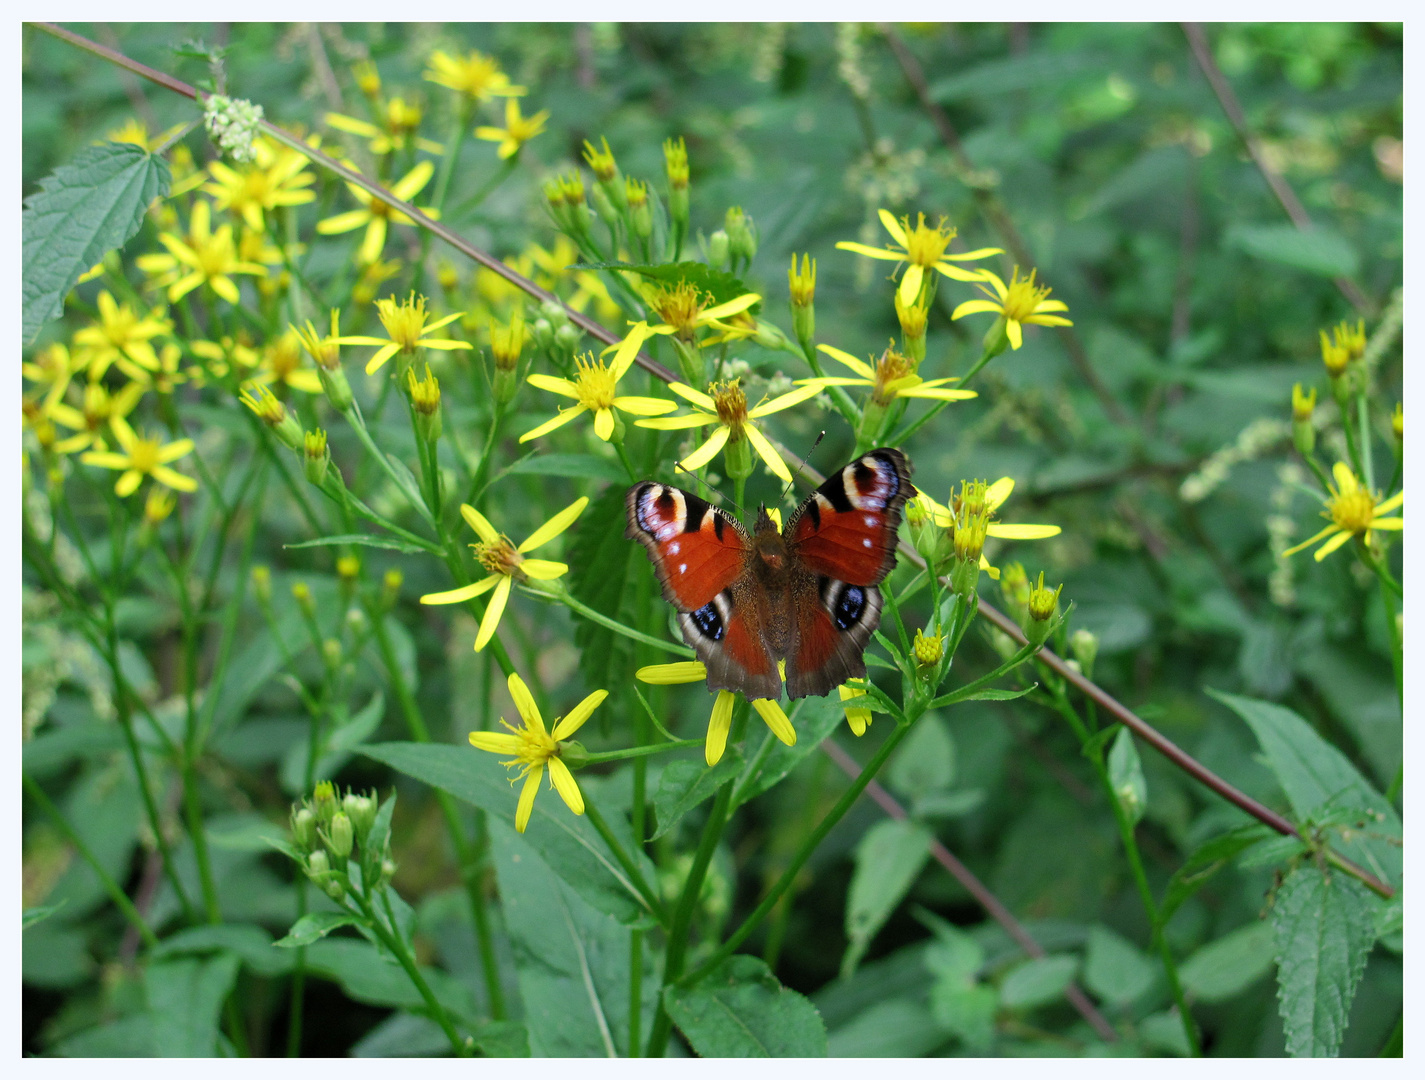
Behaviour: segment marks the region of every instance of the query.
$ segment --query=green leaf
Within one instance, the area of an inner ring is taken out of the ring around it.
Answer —
[[[350,938],[325,938],[309,946],[305,955],[308,972],[339,982],[346,995],[359,1002],[382,1007],[403,1008],[422,1015],[428,1015],[428,1006],[404,970],[374,945],[367,941]],[[456,1017],[468,1020],[476,1014],[473,997],[465,985],[445,972],[431,967],[421,966],[419,970],[437,1000]]]
[[[932,988],[930,996],[931,1014],[936,1024],[947,1033],[960,1039],[969,1051],[976,1054],[986,1054],[993,1045],[995,1034],[995,1017],[999,1002],[997,993],[992,987],[980,985],[960,985],[947,981],[940,981]]]
[[[399,539],[371,534],[341,534],[295,543],[283,544],[284,549],[295,549],[315,547],[351,545],[391,550],[406,554],[419,554],[427,549]]]
[[[146,994],[153,1025],[154,1048],[157,1054],[166,1057],[212,1057],[216,1054],[220,1010],[234,983],[240,964],[238,956],[224,953],[207,960],[186,957],[161,961],[150,965],[145,975]]]
[[[923,1003],[904,999],[895,999],[875,1003],[847,1023],[828,1034],[828,1056],[834,1058],[901,1057],[918,1057],[928,1053],[944,1042],[943,1034],[937,1031],[930,1011]]]
[[[948,104],[959,100],[1028,89],[1060,83],[1083,72],[1101,70],[1101,60],[1086,53],[1039,51],[1020,56],[983,62],[934,82],[928,91],[932,99],[942,104]]]
[[[112,142],[83,148],[72,161],[40,181],[40,190],[25,200],[22,216],[22,340],[30,343],[46,321],[63,313],[63,300],[83,273],[99,262],[107,252],[121,246],[138,231],[150,203],[167,195],[172,177],[167,162],[134,144]]]
[[[1200,948],[1181,964],[1179,972],[1183,987],[1204,1001],[1211,1002],[1225,1001],[1235,996],[1267,973],[1274,963],[1273,927],[1270,923],[1263,921],[1247,924]]]
[[[1115,796],[1130,822],[1135,825],[1142,819],[1146,806],[1146,784],[1141,763],[1131,732],[1123,726],[1116,737],[1108,755],[1108,772]]]
[[[1375,936],[1374,906],[1369,892],[1355,879],[1337,871],[1327,875],[1308,862],[1291,873],[1277,891],[1270,918],[1277,958],[1279,1008],[1283,1021],[1288,1052],[1294,1056],[1337,1056],[1347,1024],[1351,1005]]]
[[[504,471],[508,474],[550,475],[569,478],[606,481],[619,486],[619,502],[622,507],[623,490],[628,479],[626,471],[618,461],[587,454],[546,453],[537,454],[521,459]],[[622,529],[617,535],[622,540]]]
[[[1267,826],[1254,822],[1208,840],[1198,847],[1170,880],[1159,910],[1159,926],[1166,925],[1178,908],[1234,857],[1262,841],[1280,834]]]
[[[1128,1004],[1140,997],[1153,985],[1158,966],[1139,949],[1119,935],[1104,927],[1095,925],[1090,929],[1087,942],[1084,970],[1084,981],[1087,988],[1104,1001],[1119,1006]]]
[[[626,1056],[629,1006],[628,930],[584,901],[513,829],[498,821],[491,823],[492,858],[498,879],[503,912],[529,1033],[529,1053],[538,1057]],[[655,988],[644,1001],[644,1031],[649,1030]],[[657,987],[651,970],[645,972],[644,988]]]
[[[656,840],[674,828],[683,816],[737,776],[744,764],[740,752],[735,748],[730,748],[715,766],[709,767],[702,761],[673,761],[663,769],[653,801],[657,816],[658,828],[648,839]]]
[[[1321,819],[1334,807],[1364,808],[1375,820],[1363,828],[1351,830],[1349,840],[1336,833],[1328,833],[1332,847],[1366,867],[1390,884],[1399,884],[1401,871],[1401,850],[1392,840],[1401,837],[1401,821],[1393,806],[1367,782],[1345,756],[1316,733],[1310,725],[1292,710],[1269,702],[1208,690],[1209,694],[1234,710],[1252,729],[1299,822]]]
[[[752,291],[738,278],[726,271],[712,269],[707,264],[696,261],[686,261],[674,264],[635,264],[615,261],[599,263],[572,265],[569,270],[612,270],[636,273],[652,280],[667,284],[689,283],[702,292],[710,294],[713,299],[707,306],[720,305]],[[748,310],[754,313],[761,308],[760,302]]]
[[[149,954],[154,958],[191,953],[228,952],[237,956],[256,974],[270,976],[285,974],[291,970],[294,961],[293,954],[284,950],[275,950],[271,935],[263,928],[250,923],[203,925],[182,930],[164,939]]]
[[[1145,1017],[1138,1025],[1139,1034],[1145,1047],[1184,1057],[1191,1056],[1191,1049],[1186,1036],[1181,1017],[1175,1011],[1165,1011]]]
[[[142,1012],[107,1023],[88,1028],[62,1040],[51,1049],[58,1057],[83,1058],[149,1058],[157,1055],[153,1018],[148,1012]]]
[[[819,746],[844,719],[844,710],[839,699],[835,695],[828,697],[799,699],[789,714],[789,718],[797,732],[797,742],[789,747],[777,740],[751,774],[736,790],[734,808],[770,789]]]
[[[969,696],[955,699],[957,703],[976,701],[1006,701],[1013,700],[1023,697],[1037,689],[1040,684],[1036,683],[1028,687],[1016,690],[1011,690],[992,688],[987,688],[977,691]]]
[[[663,997],[668,1012],[697,1054],[703,1057],[824,1057],[827,1053],[827,1036],[820,1014],[810,1000],[780,984],[762,960],[748,955],[733,955],[694,987],[668,987]]]
[[[914,799],[911,805],[910,814],[917,819],[964,816],[978,809],[987,799],[987,791],[983,788],[969,788],[950,791],[930,792]]]
[[[858,843],[855,853],[855,868],[848,893],[845,924],[848,946],[841,965],[841,978],[849,978],[872,940],[915,881],[929,856],[929,850],[933,835],[924,825],[908,820],[881,820],[871,827]]]
[[[575,817],[553,792],[545,791],[536,800],[523,841],[590,904],[626,924],[639,922],[650,912],[595,830],[581,817]],[[397,742],[363,746],[360,753],[489,812],[493,816],[513,826],[518,793],[510,787],[507,771],[500,765],[496,756],[467,747]],[[653,877],[652,864],[639,853],[640,865],[647,879]]]
[[[1053,954],[1023,962],[1010,971],[1000,985],[1000,1000],[1004,1006],[1010,1008],[1031,1009],[1059,998],[1075,976],[1079,961],[1077,957],[1069,954]]]
[[[352,915],[342,912],[316,912],[302,916],[292,927],[286,936],[274,943],[277,947],[294,948],[310,945],[338,928],[357,924],[358,920]]]
[[[1227,244],[1255,257],[1327,277],[1352,277],[1359,270],[1359,256],[1348,240],[1338,233],[1319,227],[1302,231],[1291,225],[1252,225],[1234,224],[1228,228],[1224,239]]]
[[[571,531],[567,559],[571,569],[568,576],[569,588],[575,598],[593,610],[632,625],[636,622],[632,605],[631,568],[637,562],[645,562],[641,545],[625,540],[624,486],[618,485],[607,489],[585,509]],[[632,667],[633,642],[601,625],[573,614],[574,642],[579,651],[580,668],[589,685],[610,686]],[[636,572],[652,574],[651,565]]]
[[[22,929],[28,929],[36,924],[44,921],[64,907],[64,902],[57,904],[46,905],[25,909],[22,914]]]
[[[928,713],[917,722],[890,760],[886,773],[887,782],[897,792],[912,799],[948,789],[953,784],[955,771],[955,747],[953,738],[943,719],[935,713]]]

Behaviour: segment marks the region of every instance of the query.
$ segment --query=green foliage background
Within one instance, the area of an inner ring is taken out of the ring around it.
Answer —
[[[787,327],[785,269],[794,251],[817,258],[817,337],[861,356],[899,335],[881,265],[832,249],[836,240],[884,241],[875,209],[948,216],[967,248],[1002,243],[976,204],[977,189],[1001,202],[1057,297],[1066,301],[1103,395],[1087,385],[1061,334],[1040,330],[981,374],[980,401],[950,409],[906,447],[920,484],[941,500],[958,477],[1016,478],[1012,520],[1058,522],[1064,534],[1011,554],[1049,572],[1102,643],[1094,679],[1230,783],[1276,809],[1295,799],[1259,751],[1260,733],[1205,688],[1281,704],[1295,712],[1375,789],[1387,790],[1401,763],[1401,717],[1390,674],[1387,611],[1347,557],[1274,559],[1267,519],[1289,514],[1296,539],[1316,530],[1316,505],[1284,486],[1291,384],[1325,385],[1316,332],[1355,313],[1333,279],[1352,277],[1378,314],[1402,277],[1402,32],[1397,24],[1234,25],[1207,31],[1255,132],[1318,226],[1303,245],[1232,129],[1175,25],[918,25],[900,28],[975,168],[958,165],[879,36],[857,39],[864,102],[838,76],[837,27],[822,25],[324,26],[325,51],[348,102],[356,102],[349,62],[368,50],[389,90],[425,99],[433,138],[447,126],[445,91],[419,77],[432,47],[492,52],[551,122],[522,152],[523,166],[474,212],[461,214],[462,172],[492,173],[494,145],[466,140],[447,224],[500,258],[552,237],[536,181],[579,160],[582,139],[606,136],[626,175],[660,178],[663,138],[686,135],[692,165],[694,234],[719,227],[725,206],[740,205],[760,227],[760,249],[746,282],[764,295],[763,314]],[[849,980],[838,977],[854,909],[876,913],[877,897],[856,894],[855,869],[897,842],[875,806],[862,799],[815,855],[786,918],[775,976],[818,1008],[832,1054],[1105,1052],[1060,993],[1073,976],[1129,1035],[1109,1052],[1178,1053],[1182,1044],[1111,815],[1071,735],[1050,711],[1022,701],[981,701],[935,718],[881,778],[999,896],[1051,954],[1032,963],[935,862],[915,865]],[[258,927],[280,938],[296,914],[290,868],[262,845],[286,820],[281,761],[304,729],[270,641],[253,634],[235,657],[229,733],[213,751],[206,802],[226,921],[253,932],[215,951],[177,949],[147,971],[147,1001],[199,1001],[211,1026],[234,978],[253,996],[253,1050],[281,1051],[284,968]],[[30,823],[25,870],[36,903],[65,905],[25,933],[25,1049],[53,1053],[124,1053],[122,1020],[145,992],[121,964],[123,925],[91,877]],[[1180,905],[1167,930],[1212,1056],[1286,1053],[1266,910],[1280,863],[1230,864]],[[121,882],[142,871],[141,807],[115,733],[93,710],[104,681],[68,659],[43,724],[25,748],[25,771],[45,782]],[[30,29],[23,40],[23,191],[137,112],[155,132],[194,116],[194,106]],[[228,85],[280,123],[317,127],[326,105],[306,26],[74,26],[75,30],[192,82],[204,71],[171,51],[184,37],[226,38]],[[480,1002],[474,943],[429,790],[359,755],[341,765],[342,782],[401,789],[393,832],[402,894],[417,908],[419,957]],[[410,988],[383,984],[355,954],[356,940],[331,937],[311,948],[307,1054],[437,1052],[443,1044],[400,1009]],[[439,741],[463,742],[488,695],[464,625],[454,634],[412,600],[449,584],[433,561],[366,549],[367,567],[407,574],[395,644]],[[829,805],[842,780],[817,754],[757,801],[715,866],[710,921],[749,909],[806,827],[808,808]],[[1142,746],[1140,841],[1157,896],[1196,847],[1247,820]],[[1402,961],[1398,928],[1371,951],[1339,1050],[1344,1056],[1379,1053],[1401,1017]],[[313,535],[272,484],[257,559],[272,565],[279,608],[291,581],[308,581],[324,610],[338,611],[331,553],[281,547]],[[121,624],[135,681],[168,685],[176,612],[158,592],[134,597]],[[529,472],[509,477],[507,531],[520,538],[588,483]],[[554,683],[581,678],[566,616],[525,610],[522,634]],[[571,919],[598,915],[535,859],[516,870],[499,860],[517,840],[498,825],[492,848],[501,896],[564,892]],[[979,319],[951,323],[944,288],[930,333],[930,377],[962,371],[979,355]],[[68,654],[63,629],[45,609],[26,612],[27,694]],[[377,677],[364,675],[354,696],[375,703],[369,743],[406,737]],[[1262,417],[1275,420],[1215,485],[1199,483],[1202,467]],[[631,679],[632,652],[618,643],[581,669],[608,672],[590,686]],[[312,279],[333,281],[349,245],[315,238]],[[625,714],[605,710],[590,744],[626,744]],[[1399,348],[1378,365],[1382,401],[1400,399]],[[973,634],[962,662],[976,672],[993,667],[993,651]],[[795,418],[782,431],[787,446],[809,447],[817,422]],[[614,496],[585,515],[621,533],[621,500]],[[534,1028],[527,1046],[537,1053],[584,1052]],[[817,454],[824,469],[842,461],[851,443],[834,434]],[[591,526],[575,533],[573,565],[604,540]],[[704,713],[700,690],[677,733],[696,738]],[[522,1049],[505,1027],[490,1028],[488,1053]],[[863,761],[869,744],[839,726],[833,738]],[[781,361],[748,345],[746,358],[770,372]],[[621,773],[590,784],[616,803]],[[73,315],[42,333],[41,344],[82,323]],[[500,956],[516,985],[507,935]]]

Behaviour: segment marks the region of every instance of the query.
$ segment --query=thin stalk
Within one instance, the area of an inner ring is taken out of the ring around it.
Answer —
[[[136,930],[148,948],[156,948],[160,941],[147,924],[141,914],[120,887],[102,866],[88,846],[78,835],[42,789],[28,774],[22,773],[22,779],[25,789],[68,840],[97,876],[101,884],[124,916]]]
[[[630,639],[676,655],[692,658],[697,654],[688,647],[651,636],[617,621],[585,605],[565,589],[554,595],[557,600],[582,616]],[[538,595],[547,596],[552,595],[541,590],[533,590]]]
[[[1358,393],[1356,399],[1358,423],[1361,442],[1361,462],[1364,471],[1363,478],[1367,489],[1375,491],[1373,457],[1371,446],[1371,428],[1367,398],[1363,387]]]

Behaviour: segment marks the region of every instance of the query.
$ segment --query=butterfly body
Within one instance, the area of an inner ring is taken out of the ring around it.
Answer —
[[[678,608],[681,631],[707,668],[707,688],[740,691],[750,698],[779,698],[783,687],[777,661],[785,661],[787,690],[791,698],[826,694],[848,678],[865,676],[864,649],[879,621],[882,603],[877,585],[895,565],[896,535],[905,501],[914,494],[909,463],[898,450],[884,448],[870,451],[831,476],[796,510],[781,531],[763,507],[750,534],[736,519],[690,492],[653,482],[635,484],[626,495],[627,537],[645,544],[667,599]]]

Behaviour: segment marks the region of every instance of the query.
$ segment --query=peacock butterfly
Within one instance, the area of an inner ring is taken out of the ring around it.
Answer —
[[[707,688],[740,691],[750,698],[781,698],[782,682],[777,661],[784,660],[788,697],[823,696],[848,679],[865,676],[864,648],[879,623],[883,601],[877,586],[895,565],[895,546],[904,503],[918,492],[910,482],[911,464],[899,450],[881,447],[868,452],[828,477],[800,506],[780,532],[763,505],[751,535],[735,518],[690,492],[647,480],[631,487],[626,496],[627,537],[646,546],[666,598],[677,607],[683,636],[707,667]]]

